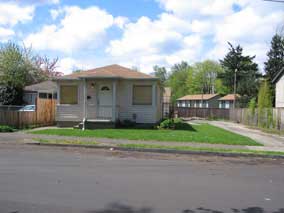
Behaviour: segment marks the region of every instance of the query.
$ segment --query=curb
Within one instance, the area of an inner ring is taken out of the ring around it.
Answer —
[[[129,151],[154,153],[171,154],[175,154],[196,155],[210,156],[231,157],[254,157],[263,158],[280,159],[284,159],[284,155],[271,155],[253,154],[247,153],[249,154],[241,153],[227,153],[217,152],[211,151],[213,152],[203,151],[184,151],[180,150],[164,149],[155,149],[147,148],[143,149],[137,148],[128,148],[122,147],[108,146],[88,145],[65,144],[51,144],[53,143],[48,144],[35,142],[33,143],[25,143],[28,145],[48,146],[55,147],[62,147],[83,148],[102,149],[107,150],[112,149],[112,151]]]

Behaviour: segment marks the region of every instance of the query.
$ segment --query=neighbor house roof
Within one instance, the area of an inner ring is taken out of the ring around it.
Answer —
[[[208,100],[213,98],[219,95],[217,94],[197,94],[193,95],[187,95],[176,100]]]
[[[33,92],[42,91],[46,91],[55,92],[57,90],[57,86],[55,82],[48,80],[49,81],[44,81],[40,83],[35,84],[24,87],[24,90],[27,91],[35,91]]]
[[[224,101],[231,101],[235,100],[235,95],[233,94],[228,94],[224,96],[217,100]],[[240,97],[237,93],[236,95],[236,98]]]
[[[272,81],[273,83],[277,83],[279,79],[283,76],[284,72],[284,66],[275,76]]]
[[[97,68],[79,72],[78,73],[74,73],[60,77],[56,78],[59,80],[69,79],[90,78],[113,78],[132,79],[157,79],[157,78],[147,74],[130,69],[119,65],[113,64],[115,65],[111,65]]]

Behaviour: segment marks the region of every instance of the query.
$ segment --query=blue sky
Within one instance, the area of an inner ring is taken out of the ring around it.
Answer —
[[[271,38],[275,32],[284,32],[284,4],[267,2],[260,0],[155,0],[88,0],[83,1],[67,0],[24,0],[20,1],[0,1],[0,42],[5,42],[9,40],[32,47],[35,52],[52,58],[59,57],[58,70],[68,74],[75,69],[86,69],[116,63],[130,67],[134,66],[147,73],[151,72],[154,65],[169,67],[183,60],[191,64],[207,59],[218,60],[224,56],[228,48],[227,42],[241,45],[244,49],[245,54],[256,55],[256,60],[262,70]]]

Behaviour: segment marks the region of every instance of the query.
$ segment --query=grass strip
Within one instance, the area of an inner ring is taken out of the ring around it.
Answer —
[[[164,145],[144,144],[120,144],[117,146],[124,148],[144,149],[154,149],[173,150],[184,151],[203,152],[222,153],[234,153],[239,154],[237,153],[246,154],[264,155],[268,155],[272,156],[275,155],[279,156],[284,156],[284,152],[268,151],[247,150],[245,149],[232,149],[212,148],[202,147],[182,146],[168,146]]]
[[[33,140],[43,144],[62,144],[71,145],[69,144],[74,145],[97,145],[100,143],[93,141],[87,141],[75,140],[71,140],[55,139],[46,139],[38,138],[34,138]]]

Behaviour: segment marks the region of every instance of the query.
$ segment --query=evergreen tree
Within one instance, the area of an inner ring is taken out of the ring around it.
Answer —
[[[268,58],[266,62],[264,63],[265,65],[265,72],[267,77],[271,84],[274,77],[284,66],[284,37],[278,34],[275,34],[272,39],[271,41],[271,45],[270,49],[267,54]]]
[[[269,128],[273,122],[272,115],[272,104],[271,87],[268,80],[264,80],[261,85],[259,90],[258,97],[258,123],[259,127],[265,128]]]
[[[239,45],[235,47],[229,42],[229,51],[223,60],[219,60],[225,72],[219,74],[219,78],[222,79],[224,86],[227,87],[229,92],[232,93],[234,92],[234,84],[235,72],[236,74],[236,93],[241,95],[240,101],[240,106],[247,106],[249,100],[257,95],[258,89],[258,80],[261,75],[258,69],[258,65],[253,61],[256,56],[244,56],[242,47]]]

